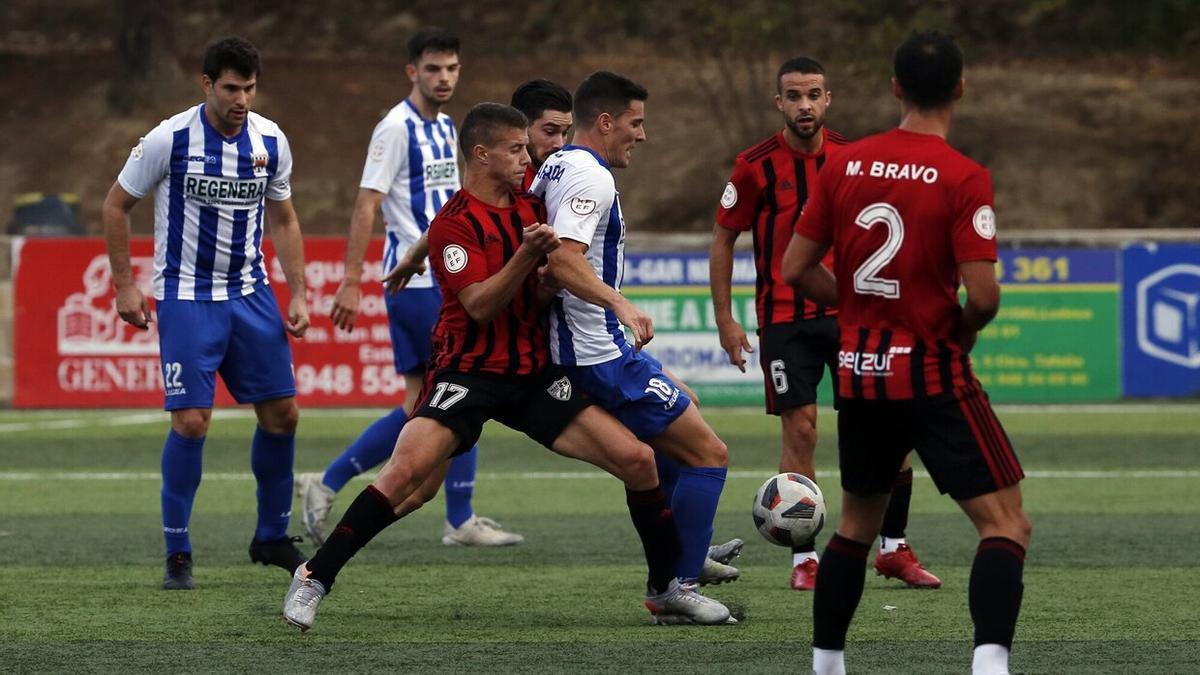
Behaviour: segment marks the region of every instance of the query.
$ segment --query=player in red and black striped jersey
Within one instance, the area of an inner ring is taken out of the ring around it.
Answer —
[[[466,164],[464,187],[442,208],[428,230],[431,264],[444,298],[434,336],[435,353],[412,417],[400,433],[390,460],[352,504],[313,558],[297,570],[283,603],[284,620],[304,630],[311,628],[318,606],[349,559],[386,527],[435,496],[451,457],[472,448],[486,421],[495,419],[557,452],[597,465],[625,482],[628,508],[643,545],[649,569],[648,588],[664,610],[680,623],[724,623],[730,620],[728,609],[717,615],[703,597],[683,591],[673,576],[681,548],[670,506],[658,480],[652,450],[606,412],[586,401],[559,367],[552,364],[540,319],[537,268],[559,242],[538,198],[517,193],[529,159],[526,117],[513,107],[486,102],[473,107],[464,120],[459,140]]]
[[[849,145],[825,165],[783,260],[785,278],[819,301],[838,305],[842,341],[839,356],[839,443],[843,505],[837,531],[827,547],[817,580],[814,602],[814,673],[845,673],[843,652],[847,627],[862,593],[866,552],[881,526],[896,470],[911,447],[916,449],[940,491],[951,494],[975,524],[981,539],[970,576],[969,601],[975,627],[974,673],[1005,673],[1021,600],[1023,561],[1030,533],[1018,486],[1023,472],[1005,433],[972,371],[968,356],[979,332],[999,311],[999,288],[994,272],[996,227],[990,173],[946,144],[953,104],[963,94],[962,55],[952,38],[935,32],[914,34],[896,50],[893,91],[903,104],[900,128]],[[820,265],[830,245],[837,251],[833,274]],[[958,305],[959,280],[966,289],[966,305]]]
[[[507,375],[527,375],[541,371],[548,364],[546,335],[541,323],[537,274],[527,274],[516,288],[507,307],[495,306],[496,311],[503,309],[503,318],[485,322],[477,320],[464,304],[463,291],[500,274],[523,246],[527,227],[546,221],[545,208],[540,200],[527,194],[513,194],[497,206],[463,188],[442,207],[429,229],[428,239],[431,253],[441,255],[431,259],[433,274],[440,288],[445,289],[438,319],[433,332],[433,353],[430,370]],[[516,274],[528,264],[512,268],[511,274]]]
[[[815,480],[814,452],[817,441],[817,388],[827,368],[835,381],[839,337],[835,310],[803,296],[782,278],[781,261],[802,210],[815,187],[818,172],[849,140],[823,126],[831,97],[823,67],[812,58],[798,57],[786,61],[778,70],[776,104],[784,119],[783,129],[739,155],[717,211],[710,254],[710,281],[721,344],[732,364],[745,371],[744,351],[753,351],[744,329],[732,313],[731,282],[734,243],[742,231],[752,231],[756,271],[756,309],[767,413],[780,416],[782,428],[780,472],[796,472]],[[899,475],[875,565],[882,575],[900,578],[913,587],[938,587],[941,581],[923,569],[905,540],[913,472],[906,462]],[[795,590],[812,590],[818,567],[815,543],[793,547],[791,585]],[[832,268],[834,254],[831,250],[823,264]]]

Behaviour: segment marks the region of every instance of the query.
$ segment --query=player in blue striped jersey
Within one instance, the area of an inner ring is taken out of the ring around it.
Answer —
[[[440,27],[418,31],[408,42],[409,61],[405,71],[413,85],[410,95],[389,111],[373,132],[350,225],[344,279],[336,295],[330,318],[339,329],[352,330],[359,311],[363,263],[377,211],[382,210],[386,227],[383,270],[391,270],[427,229],[440,207],[460,188],[456,149],[457,133],[451,118],[440,110],[452,98],[459,76],[459,39]],[[351,479],[387,460],[415,402],[431,354],[431,338],[441,303],[441,293],[431,275],[414,276],[403,291],[386,295],[395,367],[406,379],[405,403],[371,425],[319,474],[302,474],[297,477],[297,491],[302,499],[305,527],[316,542],[323,543],[325,523],[337,492]],[[493,520],[475,515],[472,503],[478,448],[472,448],[429,479],[428,494],[433,495],[444,480],[447,515],[442,542],[448,545],[511,545],[524,541],[522,536],[505,531]]]
[[[697,583],[729,581],[738,578],[738,570],[708,557],[714,517],[727,475],[728,450],[692,404],[695,396],[641,347],[653,338],[653,321],[620,293],[624,269],[625,222],[612,170],[628,167],[633,146],[645,140],[645,89],[623,76],[601,70],[588,76],[576,90],[574,100],[577,127],[574,140],[543,163],[529,190],[545,200],[549,220],[563,244],[548,256],[548,273],[563,286],[549,312],[550,349],[553,362],[560,364],[582,390],[657,452],[661,484],[670,496],[682,547],[677,573],[679,583],[688,588]],[[664,589],[650,589],[648,607]],[[626,339],[622,326],[631,329],[632,343]],[[740,551],[741,541],[727,545]]]
[[[164,589],[193,588],[189,518],[201,475],[201,454],[210,419],[217,372],[238,403],[253,403],[259,423],[251,444],[251,464],[257,482],[258,522],[249,550],[252,561],[293,570],[306,560],[287,533],[290,516],[295,429],[299,418],[287,332],[299,339],[309,327],[300,226],[291,202],[292,157],[286,137],[275,123],[251,111],[260,67],[256,48],[241,38],[225,38],[206,50],[202,81],[206,101],[160,123],[135,146],[104,202],[103,221],[120,317],[144,330],[152,319],[146,298],[132,280],[129,246],[131,208],[152,192],[155,205],[154,289],[166,408],[171,414],[171,426],[162,455],[162,510],[167,559]],[[284,322],[270,288],[261,246],[264,227],[268,227],[292,295]]]

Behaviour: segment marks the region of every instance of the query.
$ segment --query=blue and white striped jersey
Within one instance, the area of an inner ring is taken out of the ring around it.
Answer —
[[[221,301],[250,294],[268,281],[261,248],[265,198],[280,201],[289,199],[292,157],[286,137],[274,122],[250,111],[239,135],[227,139],[208,123],[202,103],[159,124],[135,146],[117,180],[124,190],[138,199],[154,190],[155,224],[154,293],[156,299],[204,300]]]
[[[457,131],[449,115],[440,112],[434,121],[422,117],[410,100],[406,99],[390,110],[374,129],[359,187],[384,193],[382,209],[386,227],[386,237],[383,265],[384,272],[393,268],[399,259],[426,231],[438,211],[461,186],[457,161]],[[433,287],[434,283],[431,273],[411,277],[409,288]]]
[[[549,221],[559,237],[587,244],[586,258],[599,278],[610,287],[619,290],[623,279],[625,228],[614,179],[606,162],[593,151],[585,147],[568,145],[547,160],[534,179],[529,191],[545,200]],[[612,311],[582,300],[564,289],[554,300],[549,317],[551,355],[556,364],[587,366],[611,361],[630,349],[622,328]]]

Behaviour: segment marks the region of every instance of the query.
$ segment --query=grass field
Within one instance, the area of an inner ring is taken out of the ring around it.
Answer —
[[[249,564],[246,550],[255,520],[247,445],[253,422],[243,411],[217,411],[206,448],[205,475],[191,521],[198,591],[167,593],[157,589],[162,573],[158,469],[165,414],[141,411],[0,413],[0,671],[342,672],[698,672],[741,673],[808,672],[812,596],[788,590],[788,554],[757,537],[748,514],[753,493],[777,462],[777,422],[759,413],[707,411],[707,416],[731,449],[731,469],[716,527],[716,538],[745,537],[741,581],[709,591],[743,617],[737,627],[652,627],[641,603],[643,564],[618,483],[579,463],[558,458],[503,428],[491,426],[483,438],[476,508],[528,537],[524,545],[502,550],[453,549],[440,545],[441,499],[384,532],[347,567],[310,633],[302,636],[278,618],[287,573]],[[1014,673],[1200,673],[1200,417],[1197,406],[1161,405],[1090,408],[1001,408],[1000,413],[1030,475],[1023,490],[1035,531],[1025,573],[1025,599],[1012,662]],[[969,671],[971,627],[966,606],[966,584],[975,543],[973,530],[951,501],[936,494],[928,478],[917,478],[908,535],[924,562],[946,582],[939,591],[913,591],[871,575],[851,632],[847,660],[852,672],[962,673]],[[318,470],[375,417],[377,411],[305,411],[298,439],[297,470]],[[835,468],[832,416],[823,410],[826,432],[819,450],[818,467]],[[834,516],[841,499],[835,476],[819,477]],[[366,482],[355,481],[334,510],[339,511]]]

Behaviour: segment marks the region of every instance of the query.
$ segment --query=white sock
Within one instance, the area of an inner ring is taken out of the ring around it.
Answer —
[[[1009,649],[1000,644],[983,644],[975,647],[972,668],[972,675],[1008,675],[1008,665]]]
[[[881,536],[880,541],[880,553],[893,553],[897,551],[900,545],[905,544],[905,538],[890,538]]]
[[[846,670],[844,660],[844,651],[815,648],[813,650],[813,664],[812,671],[814,675],[846,675]]]
[[[793,553],[793,567],[797,566],[809,559],[817,560],[818,558],[816,551],[806,551],[808,552]]]

